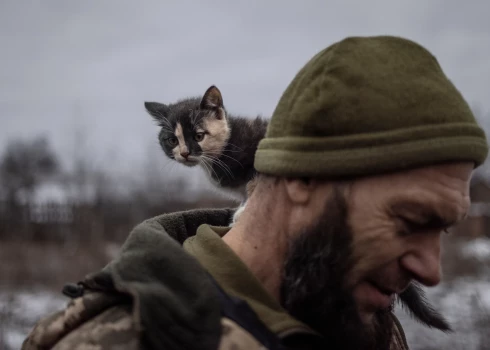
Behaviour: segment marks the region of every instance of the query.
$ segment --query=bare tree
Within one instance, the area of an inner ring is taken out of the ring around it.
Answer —
[[[8,201],[13,204],[18,204],[18,195],[22,190],[29,199],[38,185],[50,177],[59,173],[59,162],[46,137],[42,136],[29,141],[19,140],[12,141],[8,144],[4,153],[0,160],[0,177],[2,186]]]

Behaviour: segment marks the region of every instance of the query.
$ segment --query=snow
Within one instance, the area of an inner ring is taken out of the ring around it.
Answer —
[[[6,333],[5,337],[5,341],[7,349],[11,348],[12,349],[20,349],[21,345],[27,335],[25,333],[18,330],[11,330]]]
[[[462,249],[462,253],[464,257],[469,258],[473,258],[481,260],[486,259],[490,259],[490,239],[486,238],[479,238],[473,240],[465,245]]]
[[[466,305],[476,301],[481,309],[490,311],[490,281],[481,281],[468,279],[460,281],[457,286],[454,286],[450,292],[442,299],[441,304],[442,308],[446,310],[451,310],[451,313],[454,314],[455,318],[467,309]]]
[[[476,325],[479,319],[490,317],[490,276],[487,276],[487,280],[474,278],[468,279],[462,278],[449,284],[442,284],[435,288],[426,289],[427,295],[430,301],[448,320],[452,326],[454,331],[453,333],[445,334],[439,331],[429,329],[417,323],[411,319],[399,308],[396,312],[404,328],[411,349],[432,349],[473,350],[480,349],[480,338],[482,334],[482,330]]]
[[[26,336],[36,321],[42,317],[44,317],[51,313],[61,309],[67,304],[68,299],[60,293],[54,293],[42,290],[34,291],[2,291],[0,293],[0,329],[0,349],[11,350],[18,350]],[[3,334],[4,345],[1,343]]]

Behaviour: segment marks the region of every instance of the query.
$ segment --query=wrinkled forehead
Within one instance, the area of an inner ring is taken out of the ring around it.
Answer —
[[[427,218],[442,225],[449,226],[463,219],[469,210],[470,202],[469,190],[473,167],[473,163],[466,163],[462,162],[432,166],[387,175],[373,178],[372,181],[367,181],[366,185],[371,187],[370,194],[372,200],[378,199],[380,204],[395,215],[404,214]]]
[[[408,188],[424,187],[425,190],[431,190],[434,185],[436,188],[443,187],[455,191],[468,192],[471,179],[473,174],[474,164],[471,162],[452,162],[441,164],[433,165],[378,175],[375,175],[359,179],[359,182],[365,182],[369,183],[373,186],[383,188],[387,191],[399,191]]]

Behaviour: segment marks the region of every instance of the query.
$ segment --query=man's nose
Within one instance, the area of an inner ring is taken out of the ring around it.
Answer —
[[[401,258],[400,262],[403,268],[408,271],[412,275],[414,279],[427,286],[434,286],[440,283],[441,277],[440,255],[441,249],[440,239],[441,235],[438,231],[437,233],[422,233],[412,237],[414,241],[410,242],[410,250]]]

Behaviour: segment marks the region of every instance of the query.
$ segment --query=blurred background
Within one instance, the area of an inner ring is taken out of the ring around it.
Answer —
[[[490,1],[419,0],[415,1],[240,1],[119,1],[1,0],[0,8],[0,350],[17,349],[37,318],[62,307],[68,301],[59,293],[64,282],[77,282],[87,273],[101,268],[115,255],[133,226],[145,219],[164,212],[201,207],[226,207],[234,204],[214,191],[200,169],[183,167],[166,159],[157,142],[158,129],[144,109],[143,101],[172,102],[180,98],[202,94],[213,83],[220,88],[228,111],[245,116],[270,116],[281,94],[302,65],[321,49],[347,36],[388,34],[403,36],[421,43],[434,53],[446,73],[466,98],[483,126],[490,135]],[[444,283],[428,291],[431,302],[439,308],[453,324],[456,333],[446,335],[420,326],[398,310],[412,349],[490,349],[490,167],[486,164],[474,175],[471,192],[473,204],[469,218],[444,239]]]

